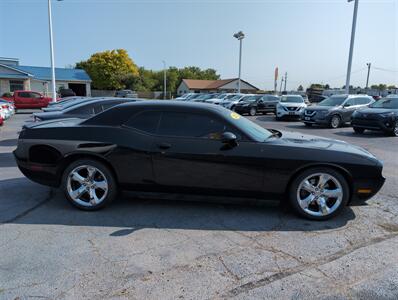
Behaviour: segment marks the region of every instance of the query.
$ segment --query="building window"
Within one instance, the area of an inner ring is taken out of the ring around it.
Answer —
[[[9,81],[10,87],[10,92],[13,92],[19,90],[24,90],[24,81],[15,80],[11,80]]]

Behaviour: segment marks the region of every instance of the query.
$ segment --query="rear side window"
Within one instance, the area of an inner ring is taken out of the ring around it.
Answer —
[[[163,112],[158,132],[159,135],[168,136],[184,137],[203,138],[219,140],[223,132],[228,131],[227,127],[224,123],[217,119],[213,117],[204,115],[196,114],[191,114],[172,112]]]
[[[155,134],[156,132],[160,117],[161,113],[156,111],[147,111],[145,112],[141,112],[134,116],[128,121],[124,124],[125,126],[141,131],[148,133]]]
[[[356,98],[356,105],[365,105],[370,103],[372,101],[368,98]]]

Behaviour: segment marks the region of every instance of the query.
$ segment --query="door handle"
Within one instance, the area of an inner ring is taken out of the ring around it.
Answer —
[[[171,148],[171,144],[167,143],[160,143],[159,145],[158,143],[158,148],[163,149],[167,149]]]

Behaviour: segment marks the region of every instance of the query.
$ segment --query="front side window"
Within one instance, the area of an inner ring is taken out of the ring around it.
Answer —
[[[207,116],[198,114],[191,114],[175,112],[164,112],[162,115],[159,127],[158,134],[165,136],[185,137],[196,138],[201,138],[217,140],[221,139],[221,135],[228,130],[227,126],[223,122],[216,118],[211,116]]]
[[[125,126],[144,132],[152,134],[155,134],[156,132],[160,117],[161,112],[153,111],[146,111],[144,112],[138,113],[125,123]]]
[[[37,93],[31,92],[30,94],[30,98],[32,98],[37,99],[41,97],[41,95]]]
[[[18,95],[19,97],[24,98],[30,98],[31,97],[29,92],[20,92]]]

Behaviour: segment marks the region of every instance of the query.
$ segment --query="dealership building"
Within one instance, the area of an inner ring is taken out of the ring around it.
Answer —
[[[182,95],[188,93],[200,93],[223,92],[232,93],[238,91],[238,86],[239,78],[232,78],[234,79],[212,80],[201,80],[187,79],[183,79],[177,90],[177,95]],[[256,93],[259,89],[246,81],[241,80],[241,93]]]
[[[51,68],[49,67],[23,66],[19,64],[19,59],[9,58],[4,58],[0,57],[0,96],[7,92],[12,92],[18,90],[28,90],[41,93],[47,96],[51,96],[52,87],[51,74]],[[56,85],[56,89],[58,92],[60,88],[71,89],[79,96],[91,96],[91,79],[85,71],[80,69],[55,68]]]

